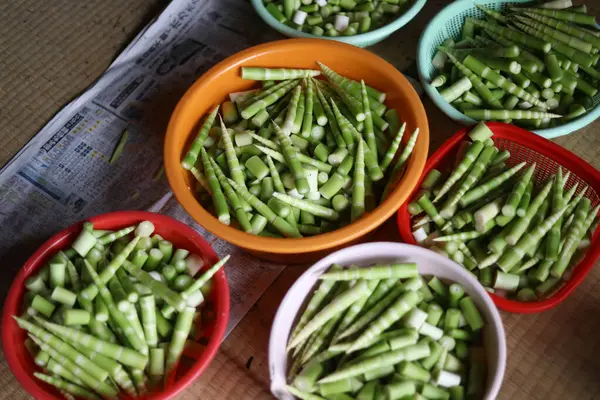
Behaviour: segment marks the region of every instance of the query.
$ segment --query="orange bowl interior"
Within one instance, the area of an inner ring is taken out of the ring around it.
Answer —
[[[200,224],[214,234],[263,258],[294,263],[314,260],[327,251],[357,241],[379,226],[397,210],[411,192],[417,182],[426,162],[429,143],[429,133],[426,115],[419,97],[407,79],[394,67],[379,57],[365,50],[349,45],[333,41],[314,39],[290,39],[257,46],[241,52],[219,63],[201,77],[190,87],[177,106],[168,125],[164,154],[166,175],[176,197],[185,210]],[[280,239],[255,236],[221,223],[196,200],[193,193],[193,177],[179,165],[197,132],[203,116],[216,105],[226,100],[228,93],[256,88],[256,82],[241,79],[240,66],[299,68],[318,68],[316,61],[322,62],[344,76],[357,80],[363,79],[367,84],[387,93],[385,104],[390,108],[396,109],[402,121],[406,122],[409,133],[419,126],[420,134],[402,180],[391,195],[374,210],[355,222],[340,229],[317,236],[297,239]]]

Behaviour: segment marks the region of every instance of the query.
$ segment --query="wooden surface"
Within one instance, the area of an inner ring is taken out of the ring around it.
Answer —
[[[45,123],[63,105],[94,81],[128,42],[167,2],[163,0],[90,0],[83,2],[64,0],[50,0],[43,2],[31,0],[8,0],[0,3],[0,161],[0,166],[11,158]],[[596,399],[600,397],[600,335],[600,272],[596,267],[581,286],[561,305],[553,310],[537,315],[514,315],[503,313],[508,345],[508,364],[500,399]],[[280,301],[288,289],[305,268],[291,267],[285,270],[224,342],[217,356],[205,374],[179,398],[185,399],[270,399],[267,352],[271,323]],[[447,1],[430,0],[420,14],[407,26],[370,50],[381,55],[402,70],[407,69],[414,59],[418,38],[427,22]],[[600,149],[600,120],[585,129],[554,141],[586,160],[595,168],[600,167],[600,159],[596,156]],[[430,124],[432,152],[459,127],[439,112],[429,100],[423,98]],[[30,398],[12,376],[4,359],[0,353],[0,399],[16,399]],[[381,240],[398,240],[394,221],[389,221],[375,237]],[[241,6],[248,7],[244,0],[240,0]]]

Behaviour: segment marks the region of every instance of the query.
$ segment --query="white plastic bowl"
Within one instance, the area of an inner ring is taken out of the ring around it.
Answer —
[[[500,315],[487,293],[476,279],[469,274],[465,269],[449,259],[427,249],[407,244],[384,242],[374,242],[349,247],[331,254],[310,267],[291,287],[279,307],[271,330],[269,348],[269,364],[271,383],[271,390],[274,396],[280,400],[293,400],[294,398],[286,389],[287,356],[285,350],[289,335],[298,313],[308,295],[311,294],[319,276],[333,264],[368,266],[376,263],[409,262],[416,262],[422,275],[434,275],[444,280],[460,283],[479,309],[486,323],[483,335],[486,354],[487,372],[486,390],[484,399],[496,399],[503,380],[506,363],[506,347],[505,334]]]

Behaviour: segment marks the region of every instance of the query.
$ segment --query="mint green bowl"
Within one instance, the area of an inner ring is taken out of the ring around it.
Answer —
[[[413,3],[406,11],[395,20],[384,26],[369,32],[350,36],[331,37],[321,36],[316,36],[309,33],[299,31],[277,21],[267,10],[263,0],[251,0],[252,5],[261,18],[271,27],[284,35],[294,38],[309,38],[326,39],[338,41],[353,45],[361,48],[373,45],[385,39],[412,20],[424,6],[427,0],[411,0]]]
[[[431,62],[438,46],[446,39],[459,37],[464,20],[468,16],[479,18],[484,16],[483,12],[475,7],[473,0],[457,0],[444,8],[430,21],[420,38],[417,53],[417,67],[420,80],[425,91],[437,107],[449,117],[457,122],[467,125],[471,125],[476,121],[464,115],[443,99],[436,88],[431,87],[430,82],[435,77],[436,72]],[[600,93],[593,98],[594,108],[582,116],[562,125],[551,128],[534,130],[535,133],[545,138],[549,139],[569,134],[586,126],[600,117]],[[527,3],[531,0],[514,0],[509,2],[496,0],[480,0],[476,2],[492,9],[502,11],[511,4]]]

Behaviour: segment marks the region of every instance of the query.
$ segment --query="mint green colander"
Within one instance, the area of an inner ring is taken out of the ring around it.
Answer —
[[[419,77],[425,91],[439,109],[452,119],[463,124],[470,125],[476,122],[453,107],[442,98],[437,89],[432,87],[429,82],[435,77],[436,72],[431,62],[438,46],[445,40],[449,38],[459,38],[465,17],[483,18],[484,13],[475,7],[473,0],[457,0],[447,6],[430,21],[420,38],[417,53],[417,65]],[[593,99],[594,108],[582,116],[565,124],[552,128],[533,130],[539,135],[549,139],[569,134],[584,127],[600,117],[600,92]],[[498,11],[505,10],[510,4],[527,3],[531,0],[514,0],[510,2],[494,0],[481,0],[476,3]]]
[[[305,32],[301,32],[277,21],[267,10],[264,4],[264,0],[251,0],[252,5],[261,18],[270,26],[282,34],[294,38],[312,38],[334,40],[350,44],[361,48],[373,45],[383,40],[412,20],[424,6],[427,0],[412,0],[412,5],[401,15],[396,19],[388,24],[372,31],[351,36],[342,36],[336,37],[316,36]]]

